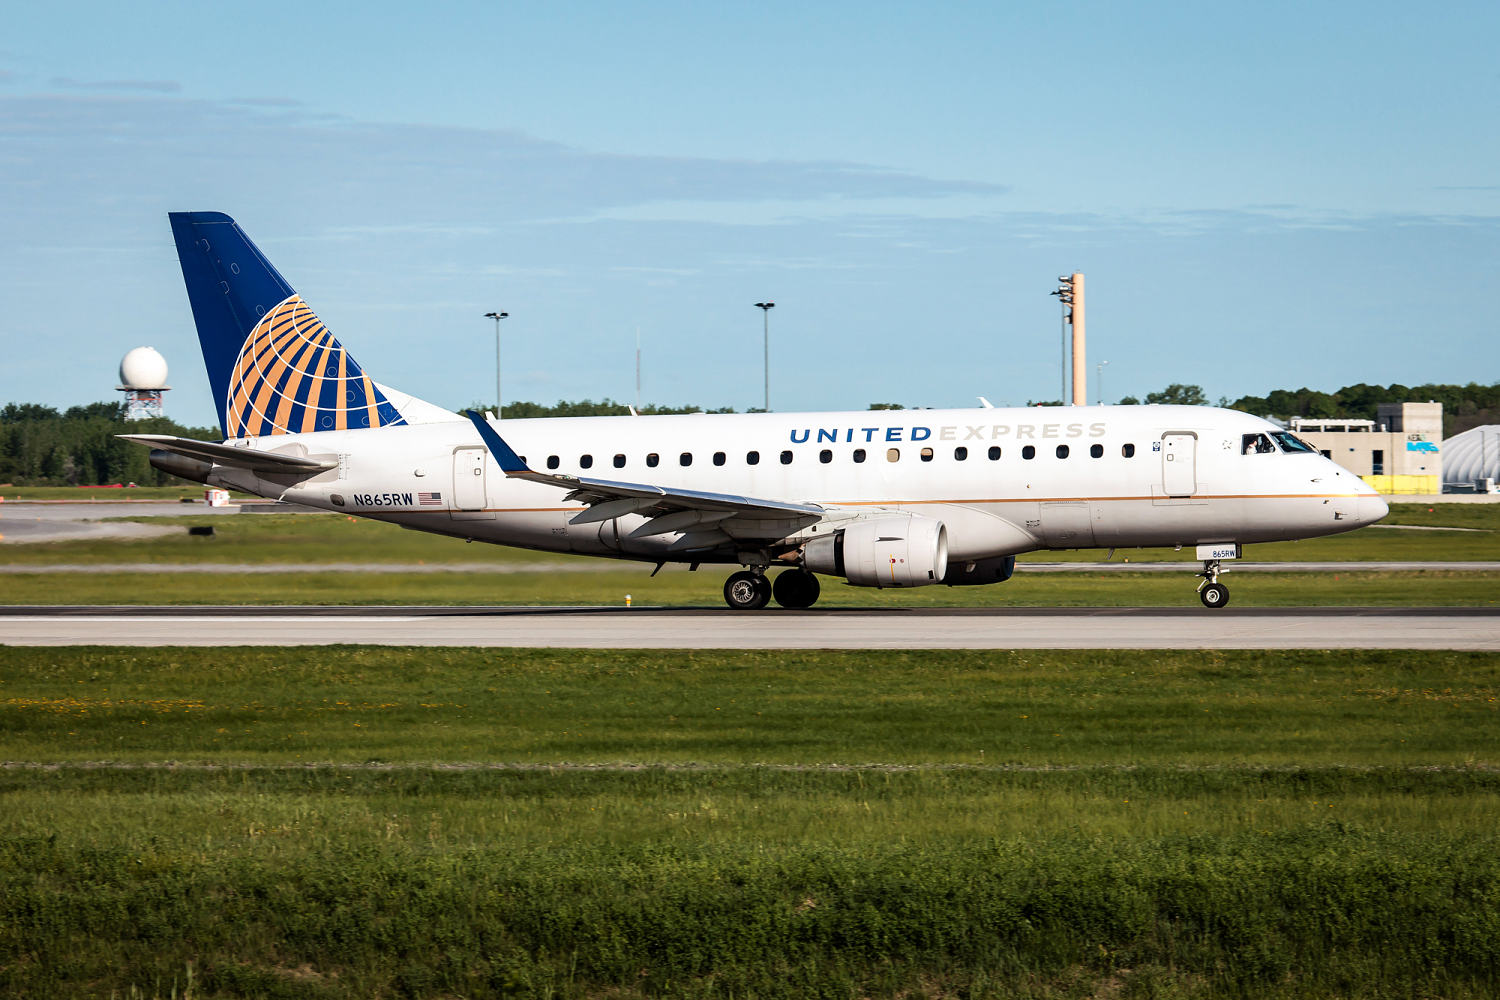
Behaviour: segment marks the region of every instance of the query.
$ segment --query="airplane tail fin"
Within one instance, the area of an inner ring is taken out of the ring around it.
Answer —
[[[218,212],[169,213],[179,258],[224,436],[236,438],[405,424],[409,421],[345,350],[231,217]]]

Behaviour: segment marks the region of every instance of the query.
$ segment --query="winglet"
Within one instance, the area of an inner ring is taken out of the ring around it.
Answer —
[[[503,440],[498,434],[482,417],[479,413],[472,409],[464,411],[466,415],[476,427],[483,441],[493,455],[503,471],[508,475],[532,472],[525,463]]]

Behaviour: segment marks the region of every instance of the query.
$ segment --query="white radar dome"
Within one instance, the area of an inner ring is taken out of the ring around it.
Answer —
[[[131,350],[123,357],[119,369],[121,388],[128,389],[153,390],[165,389],[168,372],[167,364],[163,356],[152,347],[142,346]]]

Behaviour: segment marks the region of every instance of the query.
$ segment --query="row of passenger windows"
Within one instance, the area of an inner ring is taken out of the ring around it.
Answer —
[[[849,455],[855,464],[867,462],[868,454],[865,448],[855,448]],[[953,450],[953,460],[964,461],[969,458],[969,448],[957,445]],[[1021,447],[1021,459],[1030,460],[1036,458],[1037,448],[1031,444]],[[1103,444],[1095,443],[1089,447],[1089,456],[1096,459],[1103,458],[1105,450]],[[819,463],[826,464],[833,463],[834,454],[831,449],[821,449],[818,454]],[[759,465],[761,458],[760,452],[752,450],[746,453],[745,464],[751,466]],[[1071,450],[1068,444],[1060,444],[1055,447],[1055,456],[1060,459],[1070,458]],[[990,446],[985,454],[990,461],[1000,460],[1002,456],[1001,446]],[[901,459],[901,448],[888,448],[886,452],[886,461],[895,463]],[[922,462],[931,462],[935,456],[934,448],[923,447],[918,454]],[[1136,452],[1133,442],[1121,445],[1120,454],[1125,458],[1132,458]],[[790,449],[779,453],[780,465],[791,465],[795,454]],[[583,469],[590,469],[594,462],[593,455],[585,454],[579,457],[578,466]],[[713,466],[724,466],[727,462],[726,452],[713,452],[712,461]],[[692,466],[694,459],[693,453],[684,452],[679,455],[679,465],[684,467]],[[648,453],[645,458],[646,467],[653,468],[660,464],[660,454]],[[545,462],[549,470],[557,470],[561,463],[560,456],[550,455]],[[617,454],[612,457],[614,468],[625,468],[627,463],[626,454]]]

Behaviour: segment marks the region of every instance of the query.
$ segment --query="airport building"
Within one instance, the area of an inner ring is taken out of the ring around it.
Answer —
[[[1495,493],[1500,479],[1500,424],[1489,424],[1471,428],[1444,441],[1442,448],[1444,461],[1443,474],[1445,492],[1460,492]]]
[[[1442,404],[1434,402],[1379,403],[1376,420],[1293,418],[1290,425],[1292,431],[1338,464],[1358,475],[1380,492],[1387,494],[1437,494],[1443,490],[1443,423]]]

